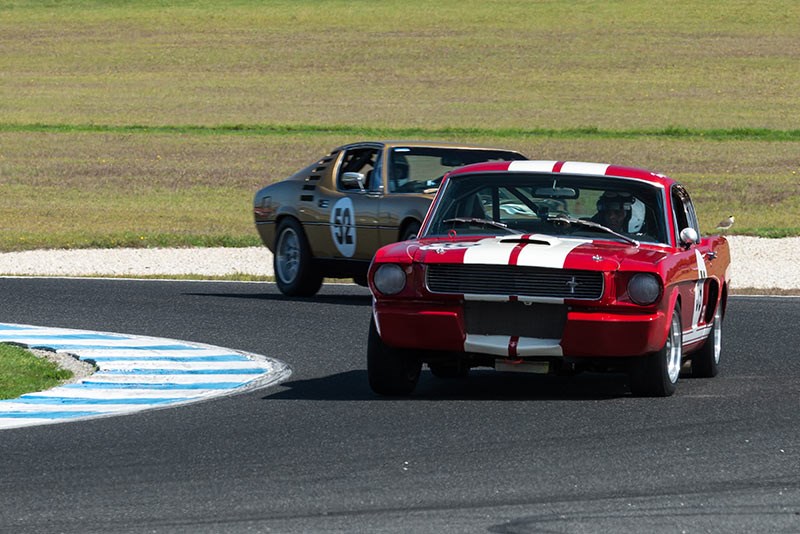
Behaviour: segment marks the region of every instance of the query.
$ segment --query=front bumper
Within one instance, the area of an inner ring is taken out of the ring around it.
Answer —
[[[667,315],[660,310],[637,313],[626,310],[579,308],[566,305],[566,316],[560,335],[544,334],[540,337],[522,336],[512,328],[502,332],[469,332],[465,325],[464,307],[461,302],[451,304],[438,302],[376,302],[374,306],[375,319],[382,339],[388,345],[401,348],[486,354],[502,357],[560,356],[582,358],[628,357],[642,355],[658,350],[664,345],[667,331]]]

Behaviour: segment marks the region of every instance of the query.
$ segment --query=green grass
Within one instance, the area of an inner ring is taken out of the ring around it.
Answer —
[[[5,43],[2,65],[5,76],[0,94],[6,122],[21,124],[93,123],[110,125],[333,124],[361,126],[539,128],[659,129],[671,126],[706,129],[729,128],[787,129],[787,117],[800,116],[796,21],[800,19],[800,7],[794,0],[751,2],[743,0],[658,2],[651,0],[530,2],[526,0],[410,0],[401,4],[368,1],[219,2],[30,2],[5,2],[0,30]]]
[[[652,0],[530,2],[526,0],[410,0],[401,4],[365,0],[213,1],[8,0],[0,4],[0,251],[40,248],[140,246],[257,246],[250,204],[255,189],[285,177],[342,143],[371,138],[407,138],[456,141],[510,147],[537,159],[597,161],[648,168],[683,180],[694,195],[704,233],[713,232],[716,222],[733,212],[738,217],[734,232],[771,237],[800,234],[798,197],[800,90],[799,34],[800,4],[792,0],[714,2],[707,0],[665,3]]]
[[[0,343],[0,399],[11,399],[16,398],[25,393],[45,390],[53,387],[73,376],[71,371],[61,369],[50,361],[36,357],[27,350],[17,346]]]

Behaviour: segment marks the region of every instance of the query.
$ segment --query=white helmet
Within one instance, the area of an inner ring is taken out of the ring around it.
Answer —
[[[645,221],[645,213],[646,209],[644,203],[635,197],[631,205],[631,211],[630,218],[628,222],[628,233],[637,233],[641,231]]]

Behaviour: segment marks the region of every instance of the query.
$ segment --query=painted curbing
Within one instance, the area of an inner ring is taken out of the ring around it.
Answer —
[[[0,401],[0,429],[36,425],[123,414],[193,402],[275,384],[287,378],[292,372],[285,362],[264,356],[210,345],[161,338],[4,323],[0,323],[0,342],[12,343],[34,349],[42,349],[71,354],[96,365],[98,371],[78,383],[64,385],[46,391],[26,394],[16,399]]]

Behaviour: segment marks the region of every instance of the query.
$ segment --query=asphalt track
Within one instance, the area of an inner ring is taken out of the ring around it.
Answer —
[[[416,394],[408,399],[378,399],[368,389],[364,362],[370,299],[364,288],[329,285],[314,299],[286,299],[270,284],[44,279],[0,279],[0,322],[52,326],[188,340],[276,358],[292,366],[293,376],[279,385],[204,402],[113,417],[0,431],[0,532],[492,532],[496,533],[611,532],[800,532],[800,299],[732,298],[726,322],[721,376],[708,380],[683,379],[675,396],[667,399],[630,398],[623,376],[590,374],[560,378],[478,372],[465,381],[440,381],[425,373]]]

